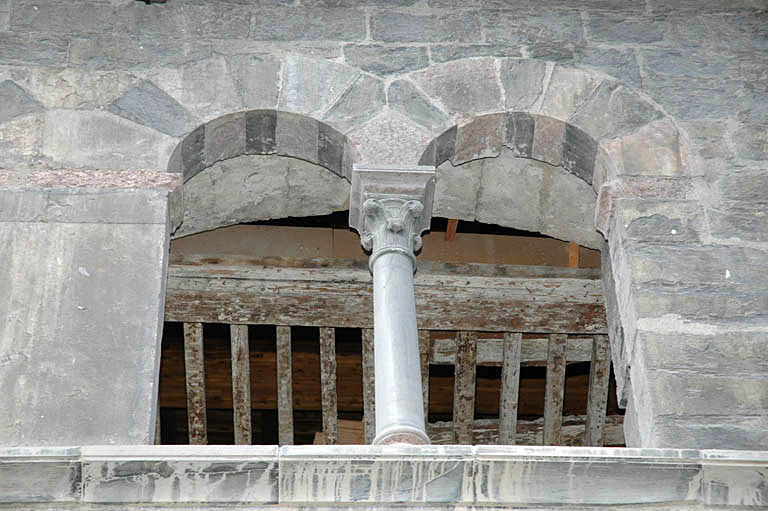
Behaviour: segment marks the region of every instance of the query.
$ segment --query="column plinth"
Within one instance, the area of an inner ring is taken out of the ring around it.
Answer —
[[[415,252],[421,248],[421,233],[429,227],[435,178],[434,167],[418,167],[411,169],[375,169],[354,167],[349,224],[360,233],[362,246],[371,252],[369,266],[373,275],[374,299],[374,360],[376,416],[376,435],[372,444],[378,445],[398,443],[429,444],[425,428],[413,277],[416,266]]]

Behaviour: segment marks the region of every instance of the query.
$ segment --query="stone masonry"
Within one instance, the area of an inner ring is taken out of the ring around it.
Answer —
[[[708,1],[523,0],[519,2],[423,0],[318,2],[173,0],[155,5],[131,0],[0,0],[0,152],[3,246],[26,250],[23,265],[5,264],[1,270],[3,317],[17,317],[34,306],[74,305],[78,298],[64,282],[78,278],[76,266],[54,273],[52,253],[88,252],[116,238],[115,253],[130,246],[134,251],[102,267],[118,302],[132,289],[121,285],[139,263],[150,265],[144,274],[151,297],[131,297],[132,308],[100,311],[101,325],[116,325],[130,317],[142,327],[138,350],[150,354],[156,345],[161,314],[165,232],[157,215],[154,235],[117,232],[137,222],[143,208],[161,207],[146,197],[146,187],[121,185],[122,175],[181,173],[186,185],[166,198],[171,232],[188,233],[180,223],[185,215],[206,203],[204,187],[192,191],[192,181],[237,167],[234,160],[296,158],[305,161],[272,169],[329,169],[328,200],[293,201],[279,213],[289,215],[346,208],[340,191],[353,163],[438,166],[436,208],[455,207],[455,217],[531,229],[592,246],[603,244],[606,298],[620,402],[627,406],[626,435],[631,446],[756,449],[768,443],[768,279],[763,269],[768,261],[768,60],[768,6],[761,0]],[[60,380],[46,376],[50,365],[63,367],[70,355],[102,341],[104,332],[81,328],[71,316],[27,315],[17,329],[0,337],[0,361],[23,353],[40,361],[29,365],[25,377],[53,390]],[[113,208],[55,215],[58,198],[76,196],[82,188],[71,174],[119,191]],[[97,379],[112,369],[144,385],[139,402],[152,404],[152,383],[144,380],[150,357],[133,365],[105,360],[98,371],[84,363],[72,372]],[[67,441],[83,443],[141,443],[143,437],[126,432],[112,436],[101,430],[85,430]],[[46,430],[23,438],[14,434],[15,425],[0,424],[0,445],[56,443]],[[78,224],[73,236],[87,245],[45,245],[61,219]],[[272,213],[244,204],[235,218],[223,213],[205,229]],[[106,407],[97,412],[79,401],[99,425],[117,422]],[[11,389],[3,409],[22,410],[24,393]],[[522,198],[535,198],[535,213],[520,213]],[[40,339],[55,339],[68,350],[53,353]]]

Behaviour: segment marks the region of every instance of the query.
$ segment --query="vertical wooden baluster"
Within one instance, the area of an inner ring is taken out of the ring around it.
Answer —
[[[566,364],[567,335],[563,334],[551,334],[549,337],[548,348],[545,403],[544,412],[543,445],[559,445],[561,441],[562,417]]]
[[[234,431],[235,445],[251,445],[252,434],[251,415],[251,388],[248,325],[230,325],[231,350],[232,387]]]
[[[422,383],[425,427],[428,425],[429,396],[429,367],[430,345],[430,332],[427,330],[419,330],[419,345]]]
[[[155,428],[155,434],[154,445],[162,445],[161,424],[161,418],[159,406],[158,407]]]
[[[292,352],[291,329],[289,326],[276,326],[276,335],[278,400],[278,415],[279,445],[292,445],[294,441],[293,398],[292,361]]]
[[[505,333],[504,338],[499,417],[500,422],[499,435],[499,443],[505,445],[514,445],[516,441],[516,429],[518,410],[519,380],[520,374],[520,359],[522,339],[522,333]]]
[[[476,356],[477,336],[475,332],[458,332],[456,339],[457,345],[455,371],[453,417],[454,427],[454,442],[458,444],[473,444],[473,425],[475,402]]]
[[[203,345],[203,323],[184,323],[184,344],[187,405],[189,440],[189,444],[207,444],[207,426],[206,411],[205,378]]]
[[[362,329],[362,369],[363,391],[364,413],[364,438],[366,444],[371,444],[375,436],[375,391],[374,358],[373,329]]]
[[[326,435],[326,441],[328,445],[336,444],[338,440],[337,390],[336,379],[335,330],[334,328],[320,328],[320,353],[321,375],[322,408],[323,428]]]
[[[590,368],[589,391],[584,441],[584,446],[602,446],[604,439],[604,429],[609,388],[610,368],[610,348],[607,336],[603,335],[594,336],[591,364]]]

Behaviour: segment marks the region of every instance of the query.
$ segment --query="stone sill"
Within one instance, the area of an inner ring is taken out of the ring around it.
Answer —
[[[498,446],[381,446],[183,446],[113,446],[0,448],[0,503],[30,504],[47,509],[45,503],[70,503],[66,507],[89,507],[96,504],[145,504],[200,503],[277,504],[288,507],[317,506],[391,507],[435,505],[485,506],[593,506],[634,504],[657,509],[671,504],[705,508],[712,506],[768,506],[768,451],[740,451]]]

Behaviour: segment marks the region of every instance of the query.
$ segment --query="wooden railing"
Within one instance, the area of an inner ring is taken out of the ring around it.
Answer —
[[[623,444],[620,417],[606,418],[611,359],[597,272],[590,270],[523,268],[501,271],[469,264],[471,272],[457,275],[455,266],[450,267],[450,275],[440,273],[441,268],[434,265],[415,279],[420,325],[428,326],[419,335],[425,413],[429,405],[429,366],[454,365],[453,421],[427,424],[432,443],[476,444],[481,443],[600,446]],[[251,443],[251,385],[247,324],[276,324],[277,407],[279,443],[286,446],[294,442],[291,325],[319,326],[322,422],[326,444],[339,442],[335,341],[336,327],[361,328],[364,439],[367,444],[374,437],[374,410],[373,333],[371,328],[370,275],[357,263],[339,269],[317,261],[287,264],[188,260],[171,265],[165,319],[183,322],[189,443],[207,443],[202,322],[230,324],[234,435],[235,443]],[[517,412],[521,365],[546,360],[546,387],[543,420],[519,421]],[[590,362],[589,390],[586,417],[562,416],[566,365],[579,362]],[[501,382],[498,419],[474,420],[477,366],[501,366]],[[465,315],[465,322],[455,317],[456,310]],[[503,329],[502,325],[525,327]],[[543,322],[552,319],[550,328]]]

